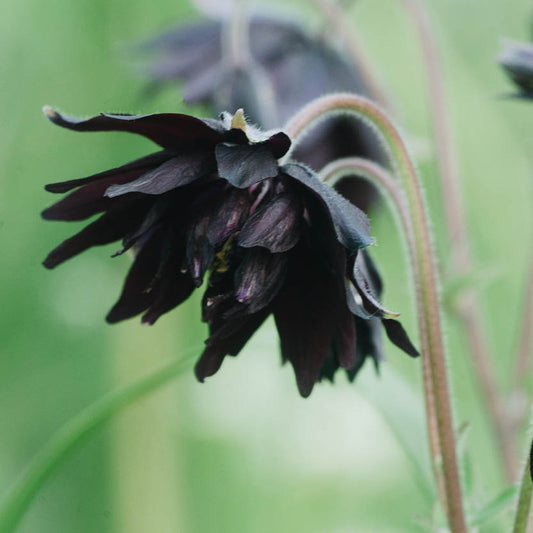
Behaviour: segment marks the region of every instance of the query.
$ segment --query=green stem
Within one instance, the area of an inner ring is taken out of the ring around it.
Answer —
[[[512,532],[515,533],[526,533],[529,520],[532,494],[533,490],[533,485],[530,472],[530,459],[528,459],[523,472],[517,506],[514,525]]]
[[[0,533],[10,533],[14,531],[34,497],[54,470],[76,447],[84,442],[91,434],[116,413],[148,394],[154,391],[189,368],[189,361],[192,354],[173,362],[115,392],[110,393],[91,405],[64,425],[37,454],[27,468],[11,489],[0,507]]]
[[[419,279],[418,266],[416,260],[416,245],[408,207],[404,194],[397,181],[391,176],[387,170],[372,161],[355,157],[348,157],[332,162],[321,170],[320,175],[324,182],[332,183],[346,176],[355,175],[366,179],[378,188],[388,201],[392,208],[394,214],[397,215],[401,224],[409,255],[409,264],[413,270],[414,279]],[[422,358],[424,394],[427,417],[427,426],[432,468],[436,480],[439,497],[444,509],[446,509],[446,499],[445,482],[442,470],[441,451],[436,418],[431,370],[428,358]],[[418,306],[421,310],[422,298],[419,284],[415,285]]]
[[[342,113],[354,115],[371,125],[385,144],[396,172],[406,195],[415,242],[417,272],[420,278],[414,281],[420,285],[419,325],[422,348],[422,356],[426,358],[431,371],[432,393],[435,406],[435,420],[442,456],[442,463],[445,486],[448,520],[452,533],[466,533],[466,529],[455,445],[455,441],[440,313],[437,283],[438,276],[433,254],[428,219],[426,213],[421,189],[414,165],[398,130],[382,110],[366,98],[351,94],[341,93],[319,98],[302,109],[287,125],[285,130],[293,140],[293,147],[309,127],[329,115]]]
[[[461,192],[459,169],[456,154],[453,148],[452,135],[441,59],[438,49],[435,30],[426,7],[421,0],[401,0],[411,18],[419,38],[424,61],[428,84],[434,137],[436,148],[446,225],[451,254],[450,262],[455,275],[461,276],[473,270],[468,241],[467,226]],[[471,289],[464,292],[458,301],[457,310],[466,334],[473,360],[474,371],[484,399],[495,438],[502,456],[504,469],[508,481],[512,481],[516,474],[516,462],[513,433],[508,422],[508,416],[500,394],[493,362],[494,358],[488,343],[482,318],[481,307],[477,293]]]

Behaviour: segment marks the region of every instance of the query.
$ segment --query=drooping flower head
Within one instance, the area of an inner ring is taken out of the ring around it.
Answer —
[[[140,116],[103,114],[86,120],[72,119],[46,107],[45,113],[53,123],[77,131],[121,131],[140,134],[158,144],[161,150],[116,168],[84,178],[46,185],[49,192],[69,194],[43,212],[45,220],[83,220],[99,214],[98,218],[53,250],[43,263],[50,269],[91,247],[119,241],[123,242],[115,257],[132,248],[135,256],[118,300],[106,317],[110,324],[141,314],[144,323],[153,324],[160,316],[180,304],[207,279],[202,305],[202,319],[209,324],[209,337],[195,370],[200,382],[217,371],[227,355],[237,355],[264,320],[272,313],[280,336],[282,357],[293,365],[301,395],[306,397],[320,378],[332,379],[336,369],[343,368],[352,380],[367,356],[380,359],[380,331],[382,325],[393,342],[412,356],[418,355],[401,326],[380,304],[381,282],[374,266],[364,249],[373,242],[365,214],[319,179],[309,168],[297,163],[280,164],[279,159],[286,154],[292,142],[283,132],[265,133],[247,124],[241,110],[232,116],[224,112],[220,120],[201,119],[181,114],[157,114]]]

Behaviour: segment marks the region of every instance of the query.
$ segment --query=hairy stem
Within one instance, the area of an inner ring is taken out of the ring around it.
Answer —
[[[37,454],[22,475],[11,489],[0,507],[0,533],[10,533],[14,531],[34,497],[54,470],[76,447],[84,442],[94,431],[118,412],[146,395],[154,391],[189,368],[189,361],[191,357],[191,355],[168,364],[154,372],[115,392],[110,393],[91,405],[64,425]]]
[[[457,461],[453,423],[440,313],[437,283],[438,275],[433,256],[429,226],[419,181],[412,161],[398,130],[382,110],[366,98],[351,94],[340,93],[319,98],[302,109],[287,125],[285,130],[294,141],[293,147],[309,127],[330,114],[347,113],[359,117],[371,125],[385,143],[395,170],[405,191],[415,242],[417,273],[420,277],[414,281],[419,286],[421,299],[418,316],[423,358],[427,358],[431,377],[433,398],[435,409],[435,419],[441,450],[447,509],[449,525],[453,533],[466,533],[466,528]]]
[[[353,175],[366,179],[378,188],[388,201],[401,224],[406,242],[414,277],[419,280],[418,265],[416,259],[416,245],[408,207],[404,194],[397,181],[390,175],[388,171],[376,163],[362,158],[348,157],[333,162],[324,167],[320,173],[320,177],[326,182],[333,183],[343,177]],[[427,417],[427,427],[432,467],[437,484],[439,496],[444,508],[447,506],[446,499],[445,482],[442,469],[442,457],[436,420],[433,387],[428,358],[422,357],[424,394]],[[422,296],[419,283],[415,285],[416,292],[417,306],[420,310],[422,304]]]
[[[531,359],[533,356],[533,249],[532,251],[526,288],[524,306],[524,310],[522,316],[521,332],[520,337],[514,377],[515,389],[522,389],[528,376],[531,365]]]
[[[512,532],[515,533],[527,533],[530,514],[531,501],[533,490],[533,484],[531,479],[530,466],[531,456],[527,461],[523,471],[516,511],[514,524]]]
[[[421,0],[402,0],[416,28],[423,56],[428,83],[432,120],[448,238],[451,251],[451,267],[455,275],[460,276],[470,272],[472,268],[464,208],[459,183],[459,174],[457,158],[453,146],[442,64],[430,18],[425,6]],[[460,296],[457,307],[466,335],[472,357],[475,374],[487,407],[492,429],[497,441],[503,461],[505,473],[508,481],[512,481],[516,471],[516,460],[512,434],[509,430],[505,409],[499,391],[491,351],[487,342],[478,295],[474,290],[469,289]]]

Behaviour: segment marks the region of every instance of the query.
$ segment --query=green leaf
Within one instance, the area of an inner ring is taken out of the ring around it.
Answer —
[[[0,506],[0,533],[10,533],[14,531],[34,497],[58,465],[78,446],[87,441],[94,431],[120,411],[146,395],[156,390],[189,368],[189,360],[198,353],[198,347],[193,347],[186,356],[177,361],[171,362],[148,375],[114,392],[108,394],[88,407],[68,422],[54,434],[48,443],[44,445],[22,475],[15,483]]]
[[[485,506],[473,515],[470,520],[470,526],[481,526],[494,518],[512,504],[512,503],[518,492],[518,487],[512,486],[505,489]]]
[[[470,428],[470,422],[464,422],[457,431],[457,452],[462,484],[465,498],[468,498],[472,496],[474,491],[474,482],[472,464],[471,458],[466,445]]]

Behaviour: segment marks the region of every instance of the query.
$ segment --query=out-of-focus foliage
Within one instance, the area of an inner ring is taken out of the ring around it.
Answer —
[[[4,0],[0,20],[0,242],[2,251],[0,290],[0,499],[37,450],[65,421],[105,393],[151,370],[205,337],[195,298],[150,329],[135,322],[113,327],[104,324],[104,315],[117,296],[129,258],[109,259],[113,247],[93,250],[50,273],[39,264],[49,249],[73,228],[41,222],[38,212],[53,200],[42,188],[46,182],[79,177],[122,163],[152,149],[148,142],[119,134],[79,135],[54,128],[41,116],[40,107],[47,103],[74,115],[93,114],[101,110],[117,112],[186,111],[173,89],[160,93],[155,101],[142,100],[142,80],[133,80],[121,57],[124,45],[174,25],[182,17],[197,17],[189,2],[163,0],[154,7],[136,0],[24,1]],[[354,386],[341,379],[334,386],[320,385],[308,401],[297,397],[290,368],[280,370],[273,324],[266,324],[238,359],[225,362],[229,368],[202,386],[194,381],[192,372],[121,415],[63,464],[33,503],[19,530],[23,533],[209,532],[254,533],[303,531],[317,533],[419,531],[414,518],[431,516],[431,503],[398,442],[379,412],[400,402],[388,380],[378,380],[369,364]],[[443,49],[451,113],[459,155],[476,271],[502,386],[509,382],[531,235],[533,188],[530,152],[533,142],[533,108],[522,102],[498,99],[510,90],[509,83],[493,62],[502,36],[527,41],[530,1],[433,0],[426,2],[434,18]],[[429,122],[419,50],[399,1],[354,2],[351,19],[396,107],[395,115],[412,142],[428,196],[443,273],[448,271],[434,161],[429,146]],[[471,421],[468,438],[478,509],[500,492],[501,484],[492,439],[472,377],[464,342],[453,319],[447,319],[448,341],[458,423]],[[392,217],[384,211],[372,216],[372,228],[379,244],[373,251],[387,278],[386,306],[402,310],[405,323],[414,332],[413,303]],[[400,397],[408,428],[401,428],[425,451],[419,365],[389,346],[382,372],[411,383],[415,393]],[[293,2],[311,22],[320,29],[319,19],[307,2]],[[483,531],[497,531],[490,523]]]

